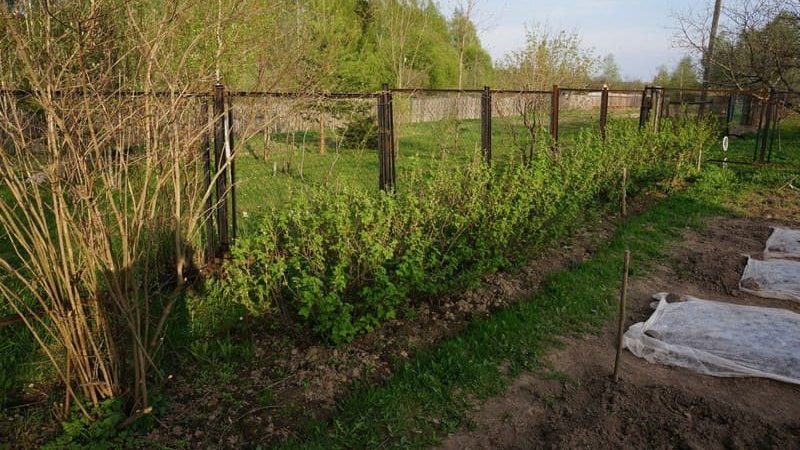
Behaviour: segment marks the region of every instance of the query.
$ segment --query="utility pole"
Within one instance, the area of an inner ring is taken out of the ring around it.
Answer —
[[[700,116],[704,115],[707,97],[707,88],[708,88],[712,62],[720,15],[721,14],[722,0],[715,0],[715,3],[708,43],[705,53],[703,56],[703,73],[700,110],[699,112]]]

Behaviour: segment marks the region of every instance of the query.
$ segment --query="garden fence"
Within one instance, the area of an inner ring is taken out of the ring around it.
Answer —
[[[107,94],[128,101],[150,96],[174,101],[177,96],[198,118],[196,125],[208,131],[200,142],[206,186],[214,192],[206,204],[205,261],[226,256],[239,231],[239,219],[257,212],[241,209],[237,201],[240,194],[266,202],[267,190],[280,193],[290,188],[293,183],[325,183],[333,177],[350,178],[351,182],[393,192],[408,171],[423,165],[432,152],[455,165],[476,156],[491,164],[505,165],[510,158],[527,157],[535,139],[549,139],[552,145],[568,145],[567,134],[576,128],[591,126],[604,137],[609,119],[638,121],[640,127],[659,127],[663,118],[715,117],[727,134],[758,133],[752,160],[731,160],[727,162],[747,164],[770,161],[779,119],[797,98],[784,93],[751,92],[722,89],[675,89],[649,86],[641,90],[591,89],[554,86],[551,90],[455,89],[391,89],[385,84],[378,93],[236,92],[217,84],[208,93],[116,92]],[[36,100],[36,92],[8,90],[0,92],[0,108],[9,101]],[[237,158],[248,153],[255,162],[240,168],[246,173],[237,173]],[[316,155],[333,155],[327,167],[312,157],[309,148]],[[0,146],[7,139],[0,124]],[[69,92],[54,92],[54,96],[75,96]],[[37,127],[36,121],[31,117],[31,130]],[[522,155],[510,154],[511,147]]]

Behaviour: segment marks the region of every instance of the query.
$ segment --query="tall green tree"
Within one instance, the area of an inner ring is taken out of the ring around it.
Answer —
[[[697,66],[692,58],[687,55],[680,59],[671,70],[665,65],[661,65],[657,68],[657,72],[653,80],[653,85],[657,86],[673,88],[698,88],[701,84],[700,74]]]
[[[653,80],[653,85],[658,86],[664,87],[670,85],[670,74],[668,66],[661,64],[656,70],[656,74]]]
[[[609,85],[617,85],[623,82],[619,67],[613,54],[609,52],[602,60],[600,64],[600,70],[599,81]]]
[[[591,84],[592,74],[598,65],[598,60],[591,48],[585,46],[577,33],[569,33],[565,31],[554,33],[542,28],[535,28],[527,31],[525,47],[507,55],[501,66],[501,71],[498,75],[501,84],[512,89],[524,87],[532,89],[549,89],[554,84],[565,86],[585,86]]]
[[[698,88],[701,84],[700,74],[697,67],[690,56],[685,56],[680,59],[671,73],[668,85],[669,87],[680,88]]]
[[[459,57],[458,78],[458,87],[477,87],[490,81],[492,69],[492,63],[490,55],[485,51],[481,45],[475,25],[472,19],[474,12],[475,0],[469,0],[462,4],[457,6],[449,22],[449,26],[452,45],[457,49]]]

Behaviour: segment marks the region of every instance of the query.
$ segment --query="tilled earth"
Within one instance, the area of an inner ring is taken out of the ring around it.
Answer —
[[[697,374],[685,369],[651,364],[624,351],[622,355],[620,381],[615,384],[611,379],[615,353],[616,323],[610,323],[596,334],[564,338],[561,347],[549,355],[545,370],[525,374],[513,381],[505,394],[489,400],[471,414],[474,430],[463,430],[448,437],[442,447],[448,449],[507,448],[703,448],[777,448],[800,449],[800,386],[760,378],[716,378]],[[631,282],[627,325],[646,320],[651,313],[651,295],[658,292],[669,292],[734,303],[784,308],[800,313],[800,304],[791,301],[771,300],[751,296],[738,291],[738,281],[748,255],[759,256],[773,225],[800,226],[800,195],[795,191],[782,191],[751,199],[744,217],[714,217],[703,231],[685,230],[682,239],[671,248],[669,260]]]
[[[617,218],[610,216],[595,221],[570,238],[533,256],[520,270],[509,273],[498,273],[487,276],[479,286],[436,299],[419,299],[401,319],[387,322],[377,330],[339,348],[319,344],[318,340],[301,329],[277,328],[271,331],[263,330],[254,335],[254,357],[230,380],[198,380],[199,367],[188,367],[185,373],[174,375],[166,391],[169,401],[166,412],[159,417],[159,425],[145,437],[153,445],[170,445],[177,441],[185,442],[192,448],[234,448],[268,446],[296,436],[307,420],[329,417],[339,399],[346,395],[355,381],[363,380],[378,383],[392,376],[392,369],[415,353],[461,331],[473,318],[488,314],[530,296],[548,274],[592,257],[595,248],[613,233]],[[634,200],[630,208],[633,215],[664,196],[660,193],[650,193]]]

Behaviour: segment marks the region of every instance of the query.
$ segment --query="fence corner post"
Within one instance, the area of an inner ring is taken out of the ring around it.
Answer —
[[[485,86],[483,92],[481,100],[481,137],[483,158],[487,165],[491,164],[492,154],[492,95],[490,87]]]
[[[560,88],[558,84],[554,84],[552,90],[551,104],[550,125],[550,133],[554,143],[558,143],[559,133],[559,112],[560,92]]]
[[[608,112],[609,102],[609,89],[607,85],[604,85],[602,89],[601,95],[600,112],[599,124],[600,128],[600,133],[603,141],[607,140],[606,139],[606,129]]]

